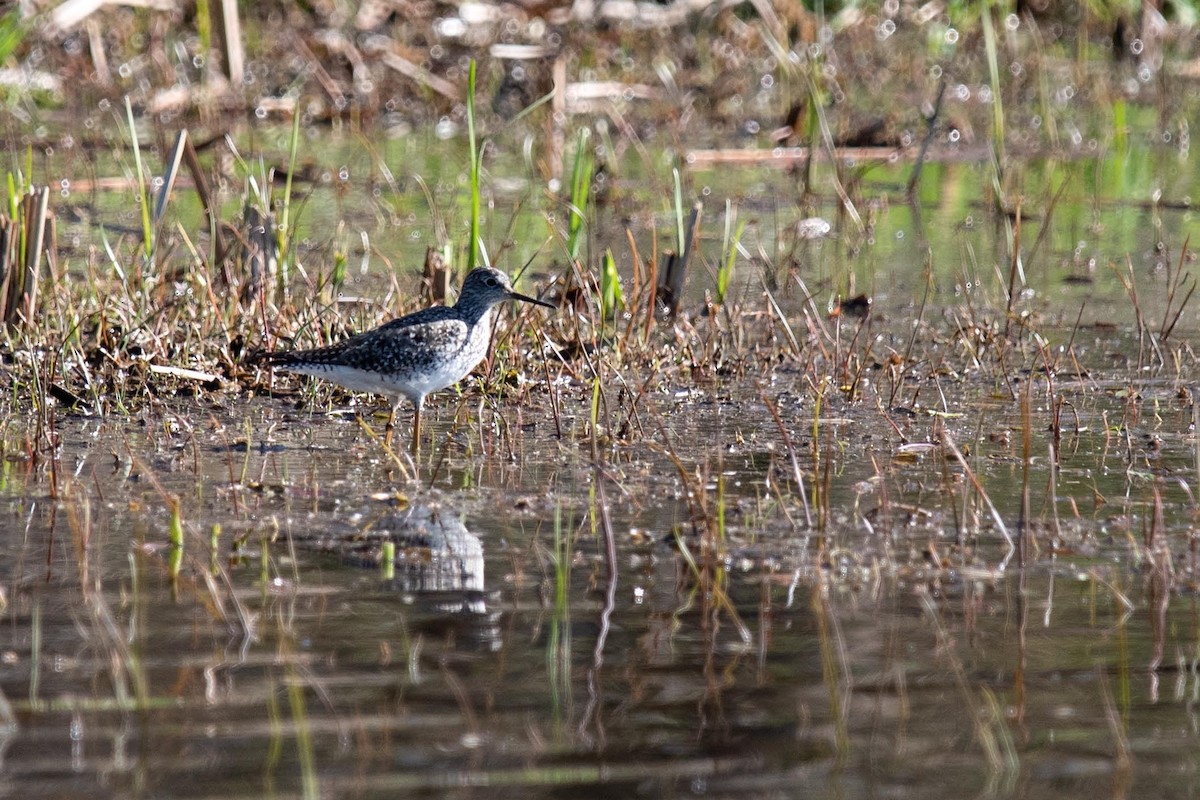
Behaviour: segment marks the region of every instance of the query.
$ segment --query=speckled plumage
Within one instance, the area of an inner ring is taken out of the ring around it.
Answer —
[[[393,417],[398,406],[405,397],[415,406],[412,450],[418,449],[420,413],[425,397],[466,377],[485,356],[489,343],[494,305],[507,300],[519,300],[553,308],[551,304],[514,292],[506,275],[498,270],[481,266],[469,273],[455,305],[430,307],[391,321],[377,328],[324,348],[268,354],[266,360],[285,370],[326,379],[352,390],[381,394],[394,399]]]

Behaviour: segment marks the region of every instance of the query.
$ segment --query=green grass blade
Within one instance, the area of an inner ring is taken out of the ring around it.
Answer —
[[[199,39],[199,52],[208,54],[212,45],[212,20],[209,0],[196,0],[195,13],[197,35]]]
[[[468,135],[470,166],[470,242],[467,252],[467,263],[468,271],[476,267],[480,227],[480,176],[482,156],[477,141],[475,110],[476,76],[476,62],[472,59],[469,66],[467,95],[466,96]]]
[[[290,245],[294,238],[292,232],[291,208],[293,177],[295,173],[298,154],[300,122],[300,104],[297,98],[297,107],[293,116],[293,123],[289,141],[289,163],[286,177],[279,225],[276,232],[278,239],[278,286],[281,298],[288,287],[290,271],[289,266],[291,256]],[[269,208],[263,207],[264,213],[269,213]]]
[[[145,176],[130,98],[126,94],[125,101],[127,120],[134,157],[136,174],[137,194],[141,213],[143,234],[144,256],[149,264],[153,260],[154,240],[150,212],[150,204],[146,185]]]
[[[7,176],[8,208],[8,214],[11,219],[17,219],[19,208],[19,197],[17,189],[17,185],[18,179],[11,171]]]
[[[620,283],[619,275],[611,249],[606,251],[601,276],[601,320],[607,320],[614,315],[616,310],[624,305],[623,292]]]
[[[745,220],[737,221],[737,210],[731,201],[727,200],[725,226],[722,248],[724,257],[718,269],[717,282],[717,294],[716,299],[718,304],[724,304],[732,278],[737,255],[740,248],[740,242],[745,226]]]
[[[24,40],[31,27],[23,20],[21,9],[17,6],[0,18],[0,62],[4,62],[14,53]]]
[[[590,132],[588,128],[580,128],[572,175],[571,206],[568,227],[568,253],[571,260],[575,261],[579,259],[587,213],[593,167],[591,151],[588,146]]]
[[[1003,153],[1004,147],[1005,124],[1001,91],[1001,81],[998,63],[998,43],[996,37],[995,27],[992,18],[992,2],[986,2],[981,5],[981,18],[992,93],[994,147],[998,153]]]
[[[674,194],[674,208],[676,220],[677,248],[677,253],[682,255],[686,247],[683,201],[680,170],[677,167],[673,168]]]

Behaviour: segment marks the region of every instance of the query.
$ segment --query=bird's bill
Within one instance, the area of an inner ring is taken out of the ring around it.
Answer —
[[[535,298],[515,292],[509,292],[509,299],[514,300],[522,301],[549,308],[557,308],[554,304]]]

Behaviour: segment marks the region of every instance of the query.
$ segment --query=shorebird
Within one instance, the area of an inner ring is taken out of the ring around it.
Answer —
[[[494,306],[511,299],[553,308],[553,304],[515,292],[506,274],[491,267],[479,267],[468,273],[455,306],[431,306],[327,347],[297,351],[264,353],[262,359],[287,371],[326,379],[351,390],[381,394],[394,400],[385,440],[389,447],[397,411],[405,398],[414,405],[411,451],[414,456],[419,452],[421,411],[426,397],[465,378],[485,356],[490,342]]]

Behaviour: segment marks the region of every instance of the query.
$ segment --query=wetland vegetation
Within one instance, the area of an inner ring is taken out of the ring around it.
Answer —
[[[1200,791],[1197,372],[1192,200],[1200,189],[1189,137],[1199,106],[1195,10],[1190,4],[998,5],[897,0],[810,8],[783,2],[635,4],[610,0],[569,4],[403,3],[22,4],[0,17],[8,201],[0,228],[0,455],[0,794],[16,797],[751,796],[1191,796]],[[419,456],[384,442],[387,400],[272,371],[255,352],[328,344],[454,294],[465,272],[487,262],[557,310],[505,309],[486,359],[470,378],[426,401]]]

